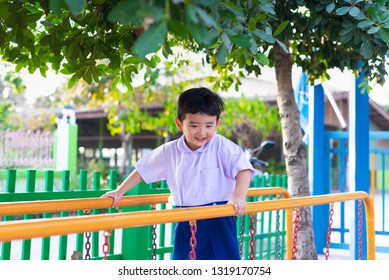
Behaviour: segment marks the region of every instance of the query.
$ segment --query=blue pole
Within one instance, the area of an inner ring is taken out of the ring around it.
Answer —
[[[324,106],[324,91],[322,85],[314,86],[314,91],[309,93],[309,133],[308,150],[309,154],[308,161],[308,173],[309,185],[312,195],[317,195],[326,194],[328,190],[327,186],[329,170],[328,164],[325,164],[326,160],[325,151]],[[328,224],[328,220],[323,217],[329,217],[329,205],[319,205],[312,208],[313,218],[313,225],[314,237],[316,249],[319,254],[322,254],[326,244],[326,240]]]
[[[370,178],[369,175],[369,101],[368,92],[362,93],[360,85],[362,82],[366,82],[363,71],[355,80],[355,92],[350,92],[349,103],[349,191],[364,191],[369,193]],[[355,215],[350,228],[350,255],[355,259],[359,259],[359,246],[361,245],[359,239],[359,230],[358,225],[359,221],[358,216],[358,203],[357,200],[354,204],[354,212],[350,215]],[[365,228],[366,225],[364,209],[363,208],[362,219],[362,259],[367,259],[366,233]]]

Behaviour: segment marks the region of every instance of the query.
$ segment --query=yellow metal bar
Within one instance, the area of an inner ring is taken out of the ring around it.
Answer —
[[[374,154],[375,153],[371,154],[371,162],[370,181],[371,179],[370,187],[370,191],[371,197],[373,200],[374,202],[375,192],[375,158]]]
[[[0,216],[8,216],[24,214],[33,214],[54,212],[79,210],[105,208],[110,208],[112,203],[112,198],[85,198],[83,199],[50,200],[42,201],[31,201],[7,203],[0,203]],[[149,204],[167,203],[169,194],[156,194],[152,195],[124,196],[119,202],[117,206],[119,207],[124,206],[135,206]],[[247,196],[278,195],[282,195],[286,198],[290,197],[290,196],[286,189],[279,187],[271,187],[273,188],[250,189]]]
[[[0,241],[5,242],[18,239],[28,239],[36,237],[46,237],[56,235],[62,235],[74,233],[81,233],[91,231],[110,230],[118,228],[135,227],[185,221],[189,221],[234,215],[234,210],[232,205],[218,205],[216,206],[210,206],[151,211],[145,211],[126,213],[105,214],[93,216],[85,216],[58,218],[43,220],[17,221],[0,224]],[[366,192],[354,192],[352,193],[346,193],[294,198],[247,203],[246,214],[250,214],[275,210],[299,208],[305,206],[309,206],[351,200],[359,200],[363,199],[366,207],[366,226],[368,249],[367,255],[369,259],[375,259],[374,220],[374,209],[370,198]]]

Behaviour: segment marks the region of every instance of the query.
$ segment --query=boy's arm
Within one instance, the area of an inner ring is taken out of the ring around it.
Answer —
[[[143,181],[142,177],[141,176],[137,170],[135,169],[119,186],[117,189],[108,192],[101,196],[104,197],[109,197],[113,198],[113,202],[111,207],[115,207],[120,200],[123,196],[123,195],[134,187],[138,184]]]
[[[239,171],[236,177],[236,183],[232,198],[231,199],[228,203],[233,205],[235,210],[236,215],[239,216],[244,214],[246,206],[246,197],[250,183],[251,176],[252,174],[251,170],[247,169]]]

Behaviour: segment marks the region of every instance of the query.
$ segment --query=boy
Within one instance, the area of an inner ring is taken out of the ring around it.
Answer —
[[[113,208],[124,194],[142,181],[149,183],[157,181],[166,180],[171,193],[168,201],[177,207],[187,207],[222,204],[232,204],[235,210],[236,215],[243,215],[246,207],[246,197],[251,177],[254,173],[253,168],[240,147],[226,138],[215,133],[220,122],[220,115],[224,108],[224,103],[220,96],[206,88],[194,88],[183,92],[179,97],[177,116],[174,120],[177,127],[183,134],[180,138],[165,144],[148,153],[136,163],[135,169],[122,183],[116,190],[108,192],[102,196],[113,198]],[[197,241],[196,252],[197,259],[240,259],[236,228],[236,217],[231,216],[197,221],[197,230],[196,237]],[[174,239],[173,260],[189,259],[191,234],[189,222],[181,222],[176,224]]]

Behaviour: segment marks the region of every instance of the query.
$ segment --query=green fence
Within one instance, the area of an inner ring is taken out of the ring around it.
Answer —
[[[69,178],[69,172],[45,171],[28,170],[24,172],[13,170],[1,170],[0,175],[0,182],[5,180],[5,185],[0,193],[0,203],[9,202],[99,197],[107,191],[116,188],[118,181],[118,175],[116,170],[110,170],[108,181],[103,181],[99,172],[94,172],[90,178],[86,170],[80,170],[77,180]],[[11,242],[1,243],[1,260],[19,259],[23,260],[38,259],[44,260],[53,259],[63,260],[72,259],[84,259],[86,255],[92,259],[103,259],[104,232],[95,232],[90,233],[48,237],[29,240],[16,240]],[[173,232],[174,224],[160,224],[162,225],[120,229],[112,231],[109,239],[110,249],[107,259],[139,260],[156,259],[170,259],[173,247]],[[259,212],[254,219],[248,215],[239,218],[237,223],[242,259],[248,259],[251,251],[250,241],[255,235],[255,259],[283,259],[285,254],[285,211]],[[88,211],[80,210],[55,213],[32,214],[2,217],[2,223],[14,220],[61,217],[90,214]],[[166,183],[162,182],[150,184],[141,183],[125,195],[139,195],[169,193]],[[250,188],[261,188],[279,186],[286,188],[286,175],[271,175],[269,176],[255,177]],[[150,205],[103,209],[92,209],[91,214],[139,211],[145,211],[153,209]],[[274,196],[249,197],[247,201],[260,201],[278,199]],[[169,209],[172,205],[166,204],[156,205],[157,210]],[[22,182],[19,181],[24,181],[25,191],[16,191],[16,186]],[[71,186],[71,182],[78,182],[78,186]],[[43,178],[43,180],[37,180],[37,174]]]

